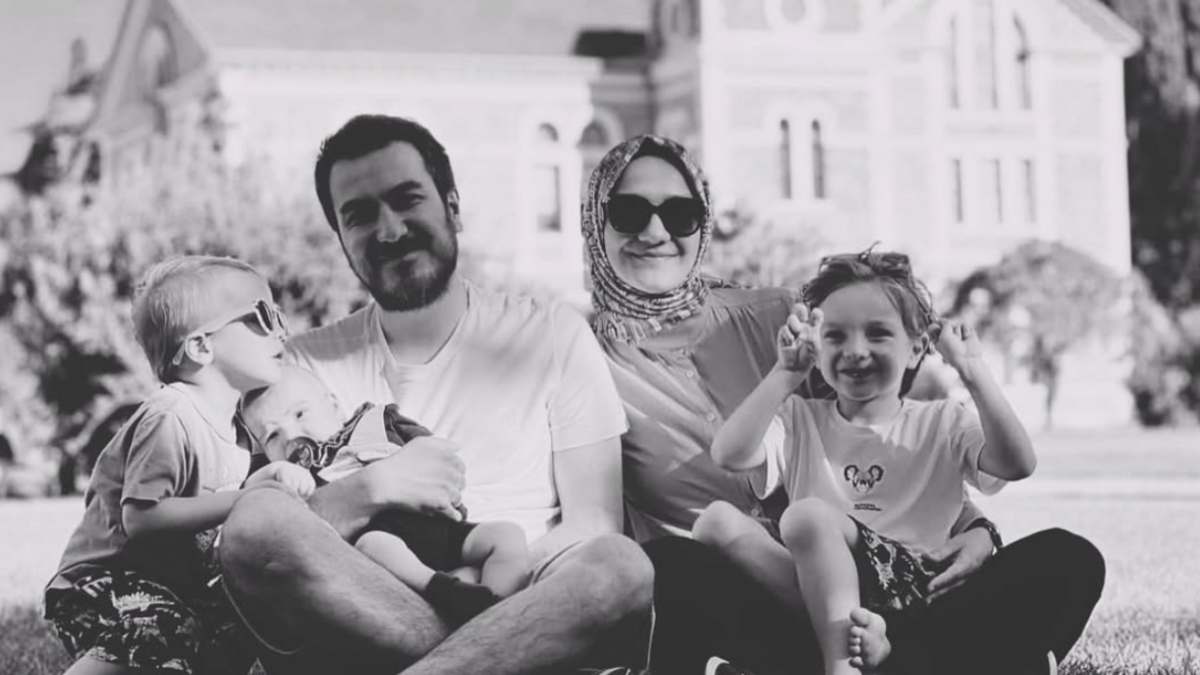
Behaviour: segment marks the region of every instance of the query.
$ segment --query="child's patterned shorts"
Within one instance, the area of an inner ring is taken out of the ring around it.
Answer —
[[[69,570],[55,579],[45,593],[45,617],[74,660],[86,656],[101,661],[139,669],[171,671],[183,673],[246,673],[254,662],[256,645],[233,613],[221,588],[212,588],[185,601],[166,587],[134,572],[110,570],[89,566],[85,569]]]
[[[941,571],[925,563],[922,559],[919,551],[878,533],[851,516],[858,529],[859,541],[852,553],[858,572],[862,607],[877,613],[892,613],[907,609],[923,601],[927,594],[928,583]]]

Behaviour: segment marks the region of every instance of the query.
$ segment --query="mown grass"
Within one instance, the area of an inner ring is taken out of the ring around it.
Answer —
[[[1200,675],[1200,484],[1200,432],[1061,433],[1036,438],[1042,461],[1037,476],[994,497],[980,499],[981,506],[999,523],[1008,540],[1048,527],[1063,527],[1087,537],[1105,554],[1108,580],[1102,598],[1085,633],[1060,671],[1065,675]],[[69,665],[61,647],[38,616],[37,602],[82,507],[77,500],[0,503],[0,675],[48,675],[62,672]],[[1102,482],[1120,481],[1126,488],[1116,495],[1093,489]]]

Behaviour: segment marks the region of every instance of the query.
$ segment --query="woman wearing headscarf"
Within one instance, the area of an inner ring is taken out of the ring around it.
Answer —
[[[622,440],[628,530],[645,546],[655,564],[658,620],[652,664],[655,673],[701,673],[709,655],[718,655],[760,675],[820,666],[818,646],[797,606],[755,582],[711,548],[687,537],[699,530],[707,541],[730,541],[741,535],[696,518],[712,501],[725,501],[775,532],[771,501],[759,492],[772,482],[765,472],[731,473],[716,466],[708,452],[718,428],[774,364],[776,333],[800,298],[798,289],[741,289],[700,273],[715,221],[705,175],[680,145],[666,138],[638,135],[610,150],[591,175],[583,208],[582,225],[593,288],[594,328],[607,357],[631,427]],[[999,533],[974,505],[968,504],[947,547],[933,554],[947,568],[931,585],[931,603],[888,630],[893,649],[884,667],[891,673],[1027,673],[1052,672],[1080,635],[1103,587],[1104,563],[1098,551],[1088,541],[1062,530],[1043,531],[1000,549]],[[785,547],[754,557],[766,577],[784,578],[793,569]]]

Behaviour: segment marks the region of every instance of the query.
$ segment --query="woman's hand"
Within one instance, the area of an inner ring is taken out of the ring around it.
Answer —
[[[823,312],[817,307],[810,313],[805,305],[797,303],[777,336],[777,361],[776,368],[805,376],[816,363],[820,328],[823,318]]]
[[[935,567],[944,567],[942,571],[929,582],[926,602],[931,602],[962,584],[973,574],[992,556],[994,548],[991,536],[983,528],[975,528],[954,536],[940,549],[924,555],[925,561]]]
[[[252,487],[266,481],[273,481],[280,484],[303,499],[307,499],[316,489],[315,481],[310,472],[306,469],[286,461],[275,461],[260,469],[250,476],[246,482],[246,487]]]

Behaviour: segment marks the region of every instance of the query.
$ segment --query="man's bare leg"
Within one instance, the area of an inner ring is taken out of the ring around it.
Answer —
[[[431,650],[449,634],[448,626],[421,597],[380,566],[354,549],[302,502],[282,490],[265,488],[250,491],[238,501],[225,524],[220,554],[225,583],[248,625],[266,641],[282,648],[316,645],[324,650],[354,654],[356,664],[384,665],[397,671]]]
[[[495,675],[553,672],[572,666],[594,664],[578,662],[623,625],[648,615],[653,597],[653,568],[639,546],[622,535],[607,535],[580,544],[564,553],[528,588],[499,603],[459,629],[425,657],[405,671],[405,675],[489,673]],[[645,655],[646,644],[629,644],[629,660]]]

